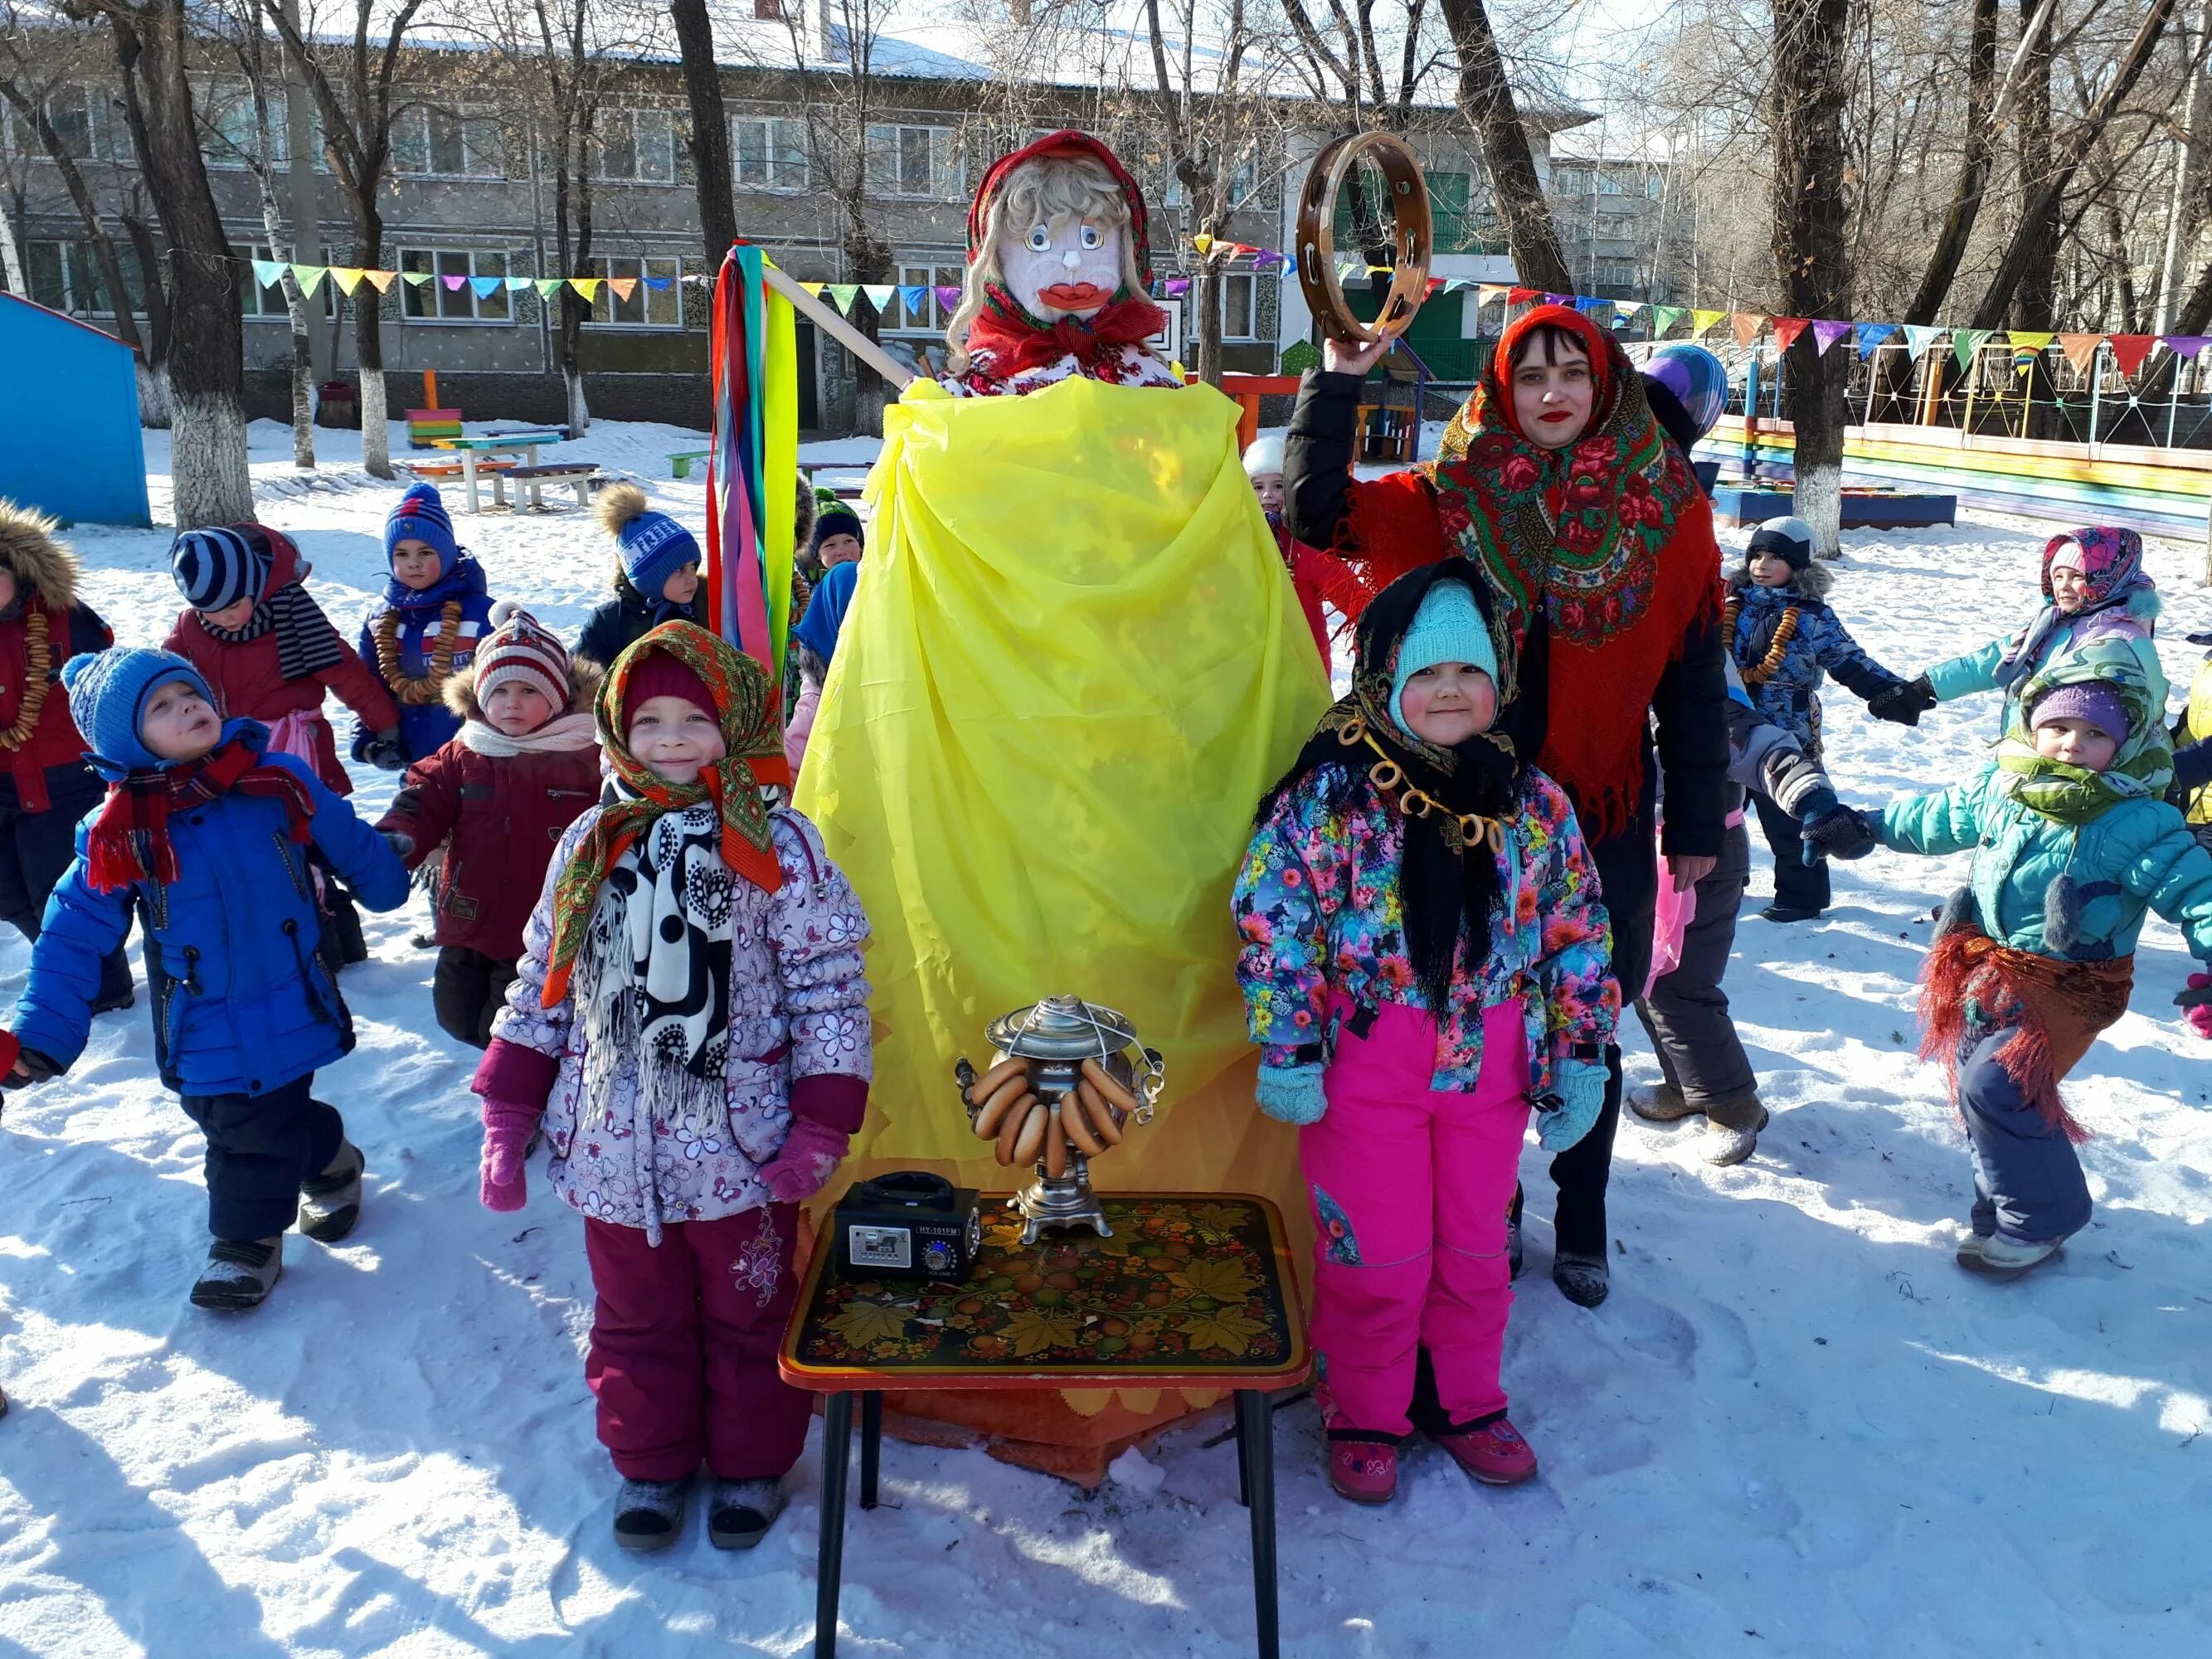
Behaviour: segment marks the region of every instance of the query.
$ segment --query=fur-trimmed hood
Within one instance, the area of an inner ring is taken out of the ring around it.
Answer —
[[[14,578],[19,590],[35,593],[46,608],[65,611],[76,605],[80,565],[70,547],[56,538],[59,521],[30,507],[0,500],[0,568]]]
[[[569,697],[566,707],[556,711],[556,717],[572,713],[591,713],[603,673],[598,665],[571,655],[568,675]],[[465,720],[487,722],[475,691],[475,675],[471,672],[451,674],[444,684],[442,696],[447,708]]]
[[[1774,592],[1786,592],[1802,600],[1824,603],[1834,586],[1836,573],[1832,566],[1815,557],[1803,569],[1794,572],[1790,581]],[[1724,582],[1730,591],[1756,587],[1748,571],[1748,554],[1738,553],[1724,573]]]

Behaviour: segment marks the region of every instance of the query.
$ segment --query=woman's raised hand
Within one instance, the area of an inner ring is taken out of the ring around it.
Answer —
[[[1322,364],[1325,371],[1332,373],[1348,373],[1364,376],[1389,349],[1395,340],[1389,339],[1361,344],[1326,337],[1322,344]]]

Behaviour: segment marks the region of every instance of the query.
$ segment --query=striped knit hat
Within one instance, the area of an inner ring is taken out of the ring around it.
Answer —
[[[254,532],[254,526],[210,526],[178,534],[170,552],[173,576],[187,605],[201,612],[219,612],[243,599],[260,597],[272,569],[273,556],[265,539]]]
[[[558,638],[527,612],[508,601],[501,601],[491,612],[495,629],[477,646],[473,682],[479,703],[488,700],[500,686],[514,681],[530,684],[544,693],[556,710],[567,708],[570,696],[568,653]]]

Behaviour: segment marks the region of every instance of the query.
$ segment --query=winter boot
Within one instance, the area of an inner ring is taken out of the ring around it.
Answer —
[[[1769,1116],[1754,1090],[1707,1103],[1707,1123],[1701,1155],[1710,1164],[1725,1168],[1743,1162],[1756,1148],[1758,1134],[1767,1126]]]
[[[1395,1497],[1398,1468],[1398,1443],[1390,1438],[1363,1438],[1358,1431],[1331,1430],[1328,1436],[1329,1479],[1332,1489],[1346,1500],[1364,1504],[1382,1504]]]
[[[303,1236],[323,1243],[335,1243],[347,1237],[359,1221],[366,1162],[360,1150],[346,1139],[325,1170],[302,1183],[298,1226]]]
[[[1649,1122],[1671,1124],[1686,1117],[1701,1115],[1702,1109],[1690,1104],[1676,1085],[1662,1083],[1630,1091],[1625,1100],[1629,1110],[1640,1119]]]
[[[1579,1306],[1594,1309],[1602,1304],[1609,1294],[1609,1266],[1603,1255],[1592,1255],[1572,1252],[1559,1252],[1554,1259],[1553,1282],[1566,1298]]]
[[[257,1240],[212,1240],[206,1268],[191,1291],[190,1299],[196,1307],[219,1311],[247,1311],[264,1302],[282,1273],[282,1237]]]
[[[761,1540],[786,1505],[786,1498],[779,1481],[766,1477],[744,1480],[717,1480],[708,1505],[709,1543],[722,1550],[751,1549]]]
[[[1763,919],[1771,922],[1785,924],[1800,922],[1820,918],[1825,913],[1820,910],[1783,904],[1778,902],[1769,905],[1759,913]]]
[[[1957,1259],[1960,1266],[1984,1277],[2000,1281],[2011,1281],[2058,1255],[2063,1240],[2032,1243],[2010,1239],[1999,1233],[1988,1236],[1972,1236],[1960,1246]],[[1978,1249],[1969,1253],[1968,1243],[1978,1244]]]
[[[618,1493],[613,1525],[615,1542],[624,1550],[644,1553],[656,1552],[668,1547],[680,1536],[685,1516],[690,1476],[665,1482],[624,1480]]]
[[[1483,1484],[1498,1486],[1519,1484],[1535,1477],[1538,1462],[1531,1448],[1502,1412],[1469,1425],[1434,1437],[1472,1477]]]

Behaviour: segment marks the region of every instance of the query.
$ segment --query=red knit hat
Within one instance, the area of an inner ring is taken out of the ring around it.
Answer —
[[[721,715],[705,683],[691,668],[665,651],[654,649],[633,668],[625,688],[623,713],[625,729],[634,721],[641,705],[653,697],[665,696],[683,698],[719,721]]]
[[[517,681],[539,689],[556,709],[566,708],[570,696],[568,654],[562,642],[527,612],[504,600],[493,611],[494,631],[478,645],[474,665],[474,686],[479,702],[485,701],[501,684]]]

